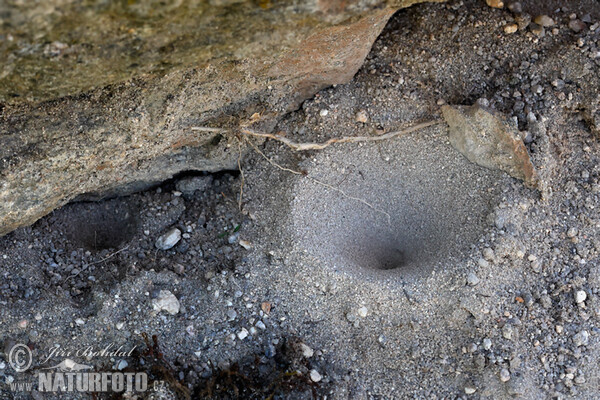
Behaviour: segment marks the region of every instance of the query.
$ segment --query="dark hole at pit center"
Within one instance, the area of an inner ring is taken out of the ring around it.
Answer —
[[[395,246],[391,246],[391,247],[379,249],[378,256],[375,260],[374,268],[382,270],[391,270],[402,267],[406,265],[408,261],[408,256],[405,251]]]

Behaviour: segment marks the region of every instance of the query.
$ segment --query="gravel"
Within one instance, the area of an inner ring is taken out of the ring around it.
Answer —
[[[314,385],[319,398],[597,398],[599,312],[597,305],[600,264],[600,152],[594,116],[600,48],[597,1],[545,9],[541,2],[521,1],[521,12],[508,1],[509,9],[490,9],[482,2],[472,0],[414,6],[395,14],[353,81],[325,89],[292,112],[273,129],[296,141],[319,142],[342,136],[376,136],[417,122],[440,118],[438,104],[484,104],[516,126],[541,177],[541,188],[531,190],[509,177],[474,166],[447,143],[447,127],[438,125],[391,140],[333,145],[321,151],[293,152],[271,140],[255,144],[272,162],[300,173],[279,170],[254,150],[241,160],[244,181],[237,171],[181,176],[152,190],[100,203],[112,210],[128,210],[136,220],[113,241],[82,240],[82,225],[95,203],[69,204],[33,225],[0,239],[0,323],[1,329],[0,382],[16,376],[5,355],[16,342],[30,343],[37,349],[111,343],[147,350],[141,334],[156,335],[161,353],[182,385],[197,393],[233,369],[253,379],[253,387],[265,387],[289,372]],[[126,360],[129,369],[146,370],[135,357],[118,357],[112,361],[76,359],[103,372]],[[531,16],[547,15],[555,24],[545,27],[531,22]],[[284,398],[310,398],[305,386]],[[569,25],[576,19],[587,25],[577,33]],[[507,36],[504,29],[515,23],[519,29]],[[299,343],[311,348],[313,354],[307,358]],[[240,210],[238,198],[242,182],[245,188]]]

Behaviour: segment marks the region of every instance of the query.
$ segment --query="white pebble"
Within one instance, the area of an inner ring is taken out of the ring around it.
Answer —
[[[468,386],[464,388],[465,393],[468,394],[473,394],[475,393],[477,389],[473,387]]]
[[[485,338],[483,341],[483,346],[485,350],[490,350],[492,343],[490,339],[489,338]]]
[[[168,231],[157,239],[155,245],[159,250],[166,250],[170,249],[176,245],[180,240],[182,235],[180,230],[176,228],[172,228],[172,229]]]
[[[180,304],[177,298],[168,290],[161,290],[156,298],[152,299],[152,305],[154,310],[159,312],[161,311],[165,311],[170,314],[174,315],[178,313],[180,309]]]
[[[249,331],[244,328],[243,327],[241,331],[237,333],[237,336],[240,340],[244,340],[247,336],[248,338]]]
[[[578,290],[575,294],[575,300],[577,304],[581,304],[582,303],[586,300],[587,296],[587,294],[586,292],[582,290]]]
[[[500,380],[503,382],[508,382],[510,379],[510,373],[507,368],[503,368],[500,372]]]
[[[314,352],[312,348],[311,348],[307,345],[303,343],[301,343],[301,347],[302,353],[305,358],[309,358],[313,356]]]
[[[324,117],[328,115],[329,111],[326,109],[321,109],[319,113],[321,117]]]
[[[366,318],[368,314],[368,310],[367,307],[363,306],[364,307],[360,307],[357,311],[358,316],[360,316],[362,318]]]
[[[256,322],[255,326],[260,329],[263,330],[267,329],[266,328],[265,324],[261,321],[260,320]]]
[[[477,285],[480,281],[476,274],[472,272],[469,272],[467,276],[467,283],[472,286],[473,286]]]
[[[313,382],[318,382],[322,380],[322,377],[320,373],[314,369],[310,371],[310,377]]]
[[[116,366],[116,369],[120,371],[128,367],[128,363],[127,361],[122,359],[122,360],[119,361]]]

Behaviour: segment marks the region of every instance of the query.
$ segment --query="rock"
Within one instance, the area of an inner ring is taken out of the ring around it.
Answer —
[[[508,382],[510,379],[510,373],[507,368],[503,368],[500,372],[500,380],[503,382]]]
[[[490,339],[489,338],[485,338],[483,341],[483,348],[486,350],[490,350],[492,345],[492,343]]]
[[[577,228],[571,227],[573,228],[569,228],[567,232],[567,237],[572,238],[576,237],[578,233],[578,232]]]
[[[357,315],[362,318],[366,318],[368,314],[368,310],[367,307],[363,306],[357,310]]]
[[[478,390],[475,387],[469,386],[467,386],[464,388],[465,394],[471,395],[469,394],[473,394]]]
[[[518,25],[516,24],[508,24],[510,25],[506,25],[503,30],[507,34],[511,34],[515,33],[518,29]]]
[[[159,312],[161,311],[165,311],[170,314],[174,315],[178,313],[180,309],[180,304],[177,298],[168,290],[161,290],[156,298],[152,299],[152,305],[154,310]]]
[[[360,110],[356,115],[355,121],[362,123],[367,123],[369,119],[369,118],[368,114],[366,110]]]
[[[460,106],[455,107],[443,105],[442,110],[444,118],[449,126],[449,133],[451,145],[464,155],[472,162],[487,168],[501,170],[518,179],[523,180],[529,187],[534,187],[537,182],[537,175],[526,148],[515,128],[509,125],[505,119],[476,104],[470,107]]]
[[[547,15],[540,15],[536,17],[535,16],[534,21],[535,23],[543,27],[550,27],[554,25],[555,25],[555,21],[550,17]]]
[[[116,369],[120,371],[121,371],[128,367],[128,363],[126,360],[122,359],[116,363]]]
[[[573,336],[573,342],[576,347],[584,346],[588,346],[589,334],[586,330],[583,330]]]
[[[512,12],[518,14],[522,13],[522,4],[519,2],[512,2],[508,4],[508,9]]]
[[[313,356],[314,352],[312,348],[311,348],[307,345],[305,343],[301,343],[300,345],[302,353],[305,358],[309,358]]]
[[[235,310],[231,309],[230,308],[227,312],[227,316],[230,321],[235,320],[237,316],[237,312]]]
[[[578,33],[585,29],[586,28],[586,24],[580,20],[576,19],[569,21],[568,26],[570,29],[576,33]]]
[[[247,329],[245,328],[243,328],[237,334],[237,338],[238,336],[239,340],[243,340],[248,337],[249,333]]]
[[[482,253],[484,258],[488,261],[493,261],[494,259],[494,252],[491,248],[487,247],[485,247]]]
[[[472,286],[473,286],[477,285],[480,281],[476,274],[472,272],[469,272],[467,276],[467,283]]]
[[[531,16],[528,14],[520,14],[516,16],[515,17],[515,21],[517,24],[520,30],[523,30],[527,28],[531,22]]]
[[[49,0],[26,8],[11,2],[3,6],[3,13],[19,23],[19,43],[29,43],[34,49],[50,36],[52,40],[47,52],[24,52],[12,45],[0,48],[0,71],[4,71],[0,88],[0,235],[29,224],[72,200],[91,200],[143,190],[182,171],[195,170],[212,172],[237,168],[239,141],[230,129],[247,123],[266,104],[273,105],[259,122],[264,131],[272,130],[285,113],[296,108],[320,89],[349,81],[361,66],[373,43],[393,13],[421,0],[377,0],[373,2],[350,2],[317,1],[299,5],[294,0],[284,0],[275,6],[258,10],[256,3],[248,0],[230,4],[199,2],[164,2],[148,7],[122,2],[115,3],[108,13],[104,4]],[[146,20],[142,28],[131,21]]]
[[[310,372],[310,379],[314,382],[319,382],[322,380],[322,376],[321,375],[317,370],[313,369]]]
[[[263,330],[267,329],[266,328],[265,323],[260,320],[256,322],[255,326],[260,329]]]
[[[501,0],[486,0],[487,5],[493,8],[503,8],[504,6],[504,2]]]
[[[176,245],[180,241],[181,237],[181,231],[176,228],[172,228],[164,234],[157,239],[155,243],[155,247],[160,250],[166,250],[170,249]]]
[[[502,330],[502,335],[505,339],[509,340],[513,340],[515,335],[515,331],[514,327],[510,324],[505,324]]]
[[[587,297],[587,293],[585,291],[581,290],[577,290],[574,295],[576,303],[579,304],[584,303]]]

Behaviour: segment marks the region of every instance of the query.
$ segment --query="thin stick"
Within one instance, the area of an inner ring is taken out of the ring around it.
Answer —
[[[202,127],[191,127],[191,130],[195,131],[210,132],[221,133],[226,132],[226,130],[221,128]]]
[[[128,244],[127,246],[119,250],[114,252],[99,260],[86,265],[77,273],[69,276],[62,282],[64,283],[70,279],[71,278],[73,278],[77,276],[82,272],[88,269],[90,266],[98,264],[105,261],[122,252],[126,250],[130,247]]]
[[[314,150],[321,150],[335,143],[351,143],[388,140],[395,137],[413,132],[433,125],[439,124],[443,121],[436,120],[418,124],[403,130],[389,132],[379,136],[353,136],[330,139],[323,143],[301,143],[295,142],[283,136],[277,134],[273,134],[256,132],[245,129],[240,130],[243,134],[267,138],[277,140],[285,144],[289,147],[297,151]]]
[[[283,171],[298,175],[306,175],[302,173],[302,172],[290,169],[282,166],[278,164],[271,159],[267,156],[255,145],[249,140],[246,137],[245,139],[251,146],[256,151],[272,165],[277,168]]]
[[[326,188],[336,191],[344,196],[348,198],[359,202],[365,205],[375,211],[387,216],[388,222],[391,225],[391,217],[389,213],[376,207],[365,200],[357,197],[352,196],[348,194],[341,189],[335,187],[329,184],[307,175],[305,173],[281,166],[267,156],[250,141],[251,140],[246,139],[247,142],[264,158],[272,165],[277,168],[283,171],[289,172],[293,174],[300,175],[305,175],[307,179]]]

